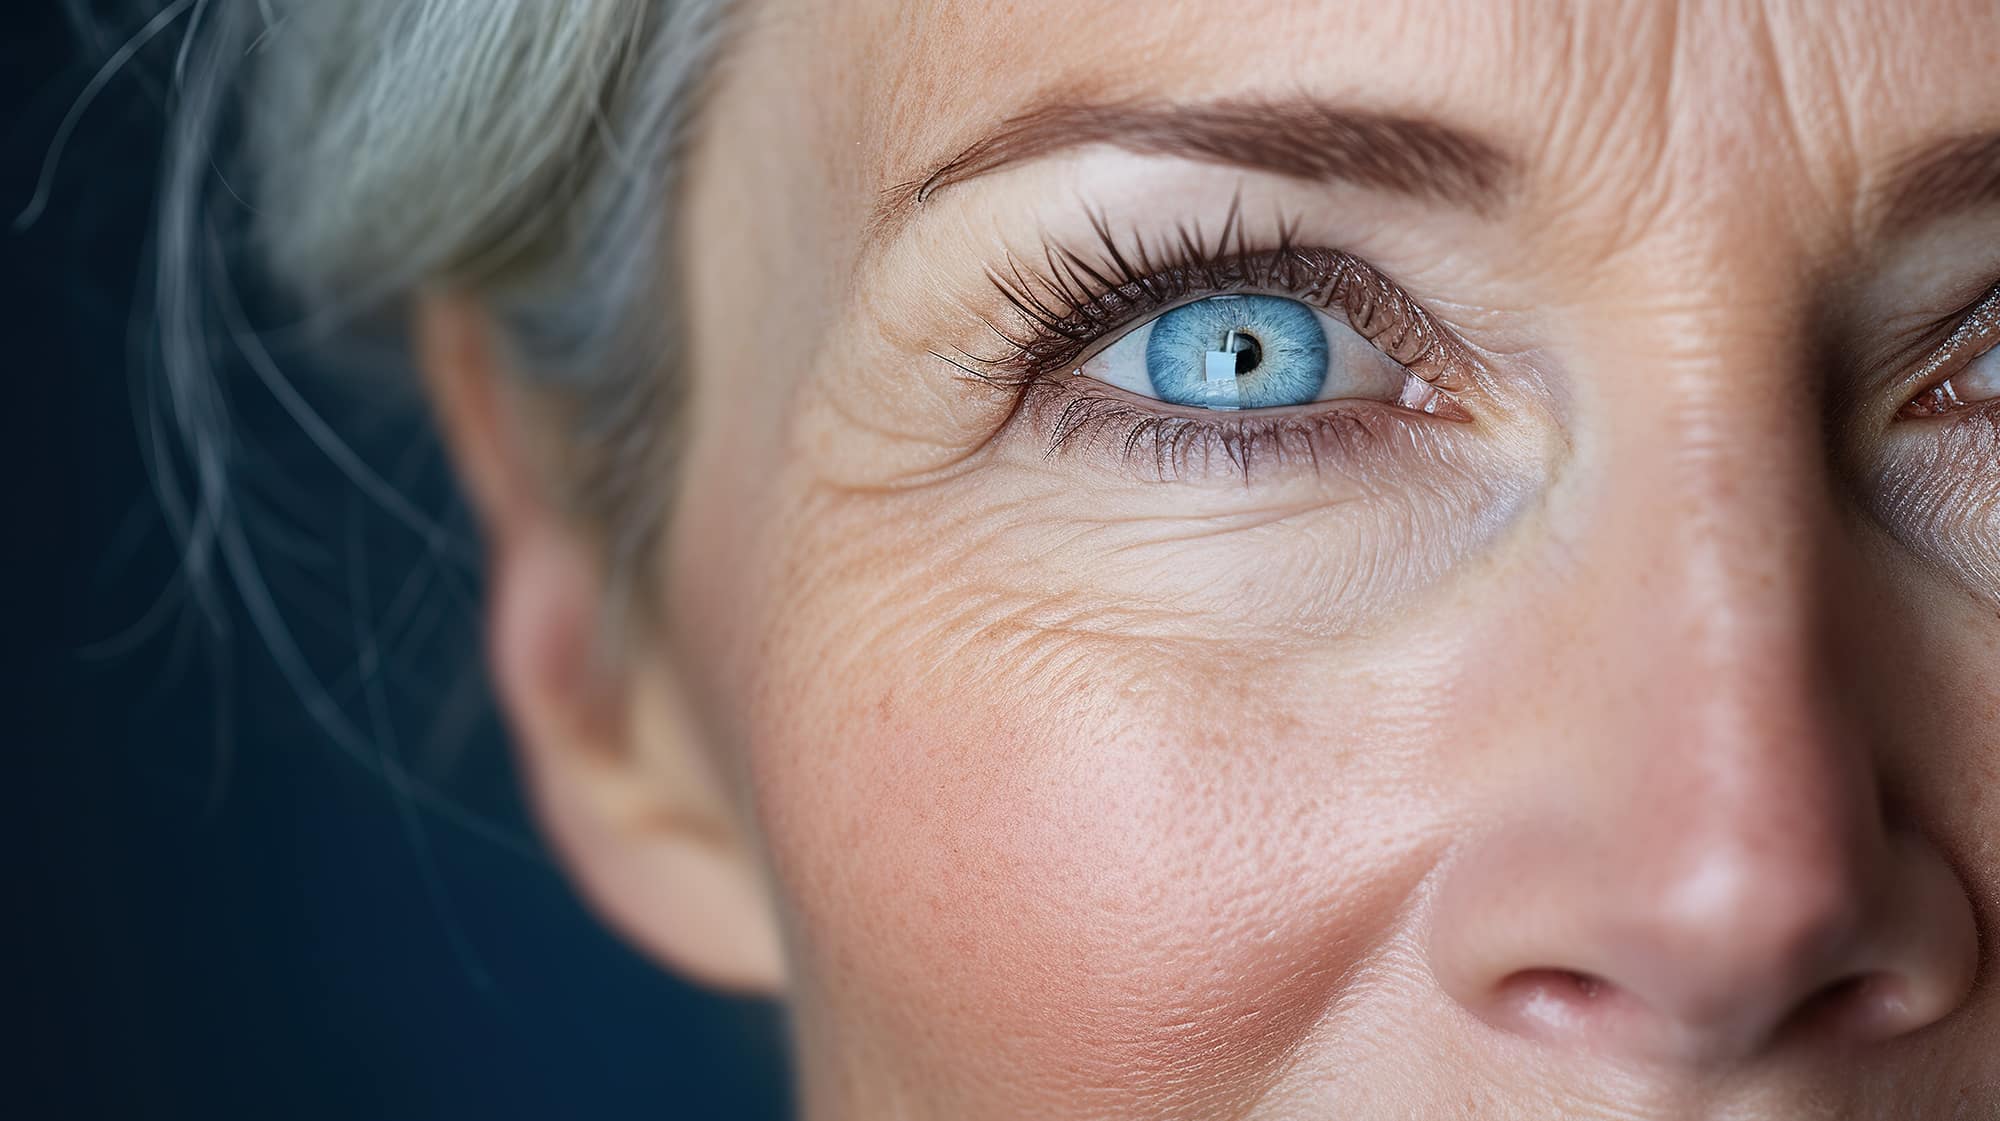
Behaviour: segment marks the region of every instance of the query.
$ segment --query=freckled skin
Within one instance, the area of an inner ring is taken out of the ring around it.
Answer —
[[[2000,10],[1980,0],[1171,4],[792,2],[755,3],[708,105],[686,198],[695,399],[662,600],[714,737],[738,766],[785,922],[804,1111],[811,1118],[1939,1118],[2000,1115],[2000,1020],[1979,946],[2000,896],[1993,671],[2000,653],[2000,441],[1886,431],[1898,404],[1884,379],[1822,361],[1829,337],[1859,353],[1890,316],[1947,313],[1944,286],[2000,279],[2000,209],[1981,210],[1945,250],[1877,236],[1863,218],[1868,193],[1914,144],[2000,125]],[[1360,466],[1231,479],[1138,479],[1105,456],[1059,454],[931,352],[979,346],[996,311],[984,269],[1081,223],[1079,196],[1156,231],[1235,192],[1309,215],[1303,234],[1366,255],[1492,360],[1465,426],[1426,444],[1391,442]],[[862,254],[879,193],[1048,89],[1101,98],[1203,99],[1268,89],[1448,119],[1515,154],[1521,186],[1490,219],[1168,159],[1132,167],[1071,153],[940,194],[895,244]],[[1932,283],[1869,287],[1898,266]],[[1902,992],[1899,1012],[1849,992]],[[1581,975],[1566,997],[1539,980]]]

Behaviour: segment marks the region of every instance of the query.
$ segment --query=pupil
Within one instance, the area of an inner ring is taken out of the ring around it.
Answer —
[[[1256,338],[1246,332],[1232,330],[1225,341],[1225,349],[1232,351],[1236,354],[1235,369],[1236,375],[1240,377],[1252,372],[1261,363],[1262,349]]]

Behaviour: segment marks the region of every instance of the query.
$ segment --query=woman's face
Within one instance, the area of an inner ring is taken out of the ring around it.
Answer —
[[[2000,13],[1989,0],[1736,0],[1125,3],[1083,1],[768,3],[750,5],[704,113],[683,222],[694,393],[661,602],[702,726],[741,781],[779,905],[808,1113],[826,1117],[1987,1117],[2000,1110],[2000,1019],[1980,949],[2000,902],[2000,690],[2000,351],[2000,310]]]

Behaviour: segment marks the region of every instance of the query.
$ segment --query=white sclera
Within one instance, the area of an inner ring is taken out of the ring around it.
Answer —
[[[2000,347],[1995,347],[1976,359],[1949,382],[1957,400],[1965,402],[1980,402],[2000,397]]]

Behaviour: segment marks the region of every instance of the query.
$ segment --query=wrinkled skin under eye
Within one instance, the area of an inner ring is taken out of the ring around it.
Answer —
[[[1167,312],[1133,330],[1079,367],[1077,373],[1144,397],[1186,407],[1220,410],[1264,409],[1335,400],[1399,401],[1405,396],[1414,375],[1346,325],[1299,301],[1276,296],[1225,294],[1202,299]]]

